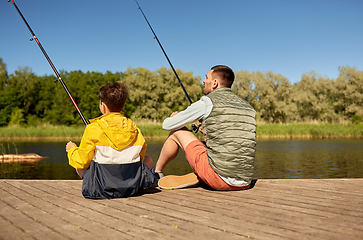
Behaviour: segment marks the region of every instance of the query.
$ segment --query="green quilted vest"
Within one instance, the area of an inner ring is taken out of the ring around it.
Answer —
[[[212,100],[213,108],[210,114],[202,123],[202,128],[206,143],[208,156],[210,165],[215,172],[224,177],[229,177],[249,182],[252,180],[254,171],[254,162],[256,143],[256,112],[251,105],[244,100],[233,93],[230,88],[217,88],[207,95]]]

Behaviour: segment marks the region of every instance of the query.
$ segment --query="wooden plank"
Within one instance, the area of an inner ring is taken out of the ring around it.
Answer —
[[[195,224],[188,221],[184,221],[172,216],[163,214],[158,211],[154,211],[149,203],[142,201],[138,201],[141,199],[148,199],[150,196],[143,195],[136,198],[120,199],[114,199],[111,201],[98,201],[102,206],[98,205],[88,206],[94,209],[101,210],[106,213],[113,212],[119,218],[126,217],[128,220],[133,219],[134,223],[144,227],[149,227],[155,229],[156,227],[160,230],[160,234],[168,235],[168,237],[182,237],[183,239],[192,237],[193,238],[205,238],[208,236],[212,238],[220,235],[228,238],[229,239],[237,239],[242,237],[234,234],[224,233],[217,229],[211,228],[208,226],[198,226],[197,229]],[[68,194],[77,194],[78,190],[74,189],[70,190]],[[137,203],[133,205],[132,200],[137,198]],[[128,215],[124,216],[126,212]],[[119,204],[121,200],[122,204]],[[142,218],[147,218],[146,220]]]
[[[164,220],[169,227],[169,229],[171,225],[176,226],[180,229],[189,229],[189,231],[194,231],[192,236],[196,236],[195,234],[199,233],[208,234],[203,231],[203,227],[209,226],[215,231],[211,237],[212,239],[219,235],[219,234],[223,233],[224,238],[228,239],[235,235],[234,237],[239,237],[248,236],[241,233],[229,232],[222,228],[220,224],[216,223],[217,218],[213,218],[209,219],[213,226],[211,226],[208,224],[201,225],[201,220],[198,221],[193,218],[199,218],[206,215],[202,213],[196,214],[194,207],[191,212],[188,208],[186,211],[180,211],[180,209],[173,209],[173,207],[164,209],[165,205],[162,201],[156,201],[155,205],[150,202],[150,197],[153,195],[159,195],[157,194],[147,195],[146,201],[144,198],[128,198],[122,205],[118,204],[118,208],[123,207],[121,211],[127,211],[131,208],[135,209],[139,209],[142,213],[149,210],[153,211],[154,215],[159,213],[161,214],[160,221]],[[267,233],[258,233],[272,240],[275,235],[276,234],[272,234],[265,232]],[[239,222],[236,225],[239,230],[246,226]],[[162,192],[163,198],[166,193],[168,196],[168,191],[164,191],[166,192]],[[188,224],[191,220],[193,224],[188,226]],[[75,194],[80,191],[78,189],[73,193]],[[135,202],[131,200],[135,199]],[[112,201],[108,202],[112,204]]]
[[[20,199],[8,194],[0,188],[1,201],[0,202],[0,215],[5,218],[15,226],[25,233],[33,238],[38,239],[44,239],[44,236],[46,236],[50,239],[66,239],[63,234],[53,229],[48,226],[43,224],[44,223],[35,217],[34,218],[36,210],[30,205]],[[1,235],[4,234],[1,230]],[[40,211],[39,214],[43,214]]]
[[[3,185],[2,189],[10,193],[13,197],[18,199],[17,201],[25,202],[32,211],[28,211],[26,212],[29,217],[35,220],[43,225],[51,229],[57,229],[57,231],[63,234],[65,233],[68,237],[80,239],[88,239],[93,238],[97,235],[91,234],[79,225],[77,221],[67,221],[67,217],[70,213],[63,209],[59,208],[57,204],[53,204],[45,201],[35,195],[29,194],[27,191],[27,186],[21,182],[18,182],[18,188],[11,185]],[[9,204],[13,205],[15,201],[12,198]],[[35,192],[38,196],[40,194]]]
[[[92,239],[96,238],[111,239],[231,239],[251,238],[256,239],[363,239],[363,179],[306,179],[281,180],[269,179],[267,180],[258,180],[254,188],[246,191],[222,192],[200,187],[175,190],[153,190],[140,196],[121,199],[103,200],[92,200],[83,198],[81,194],[81,181],[67,180],[0,180],[0,239]]]
[[[31,236],[26,234],[22,229],[18,227],[13,223],[7,219],[4,218],[4,216],[0,216],[0,230],[1,228],[0,235],[0,239],[5,240],[31,239]],[[1,201],[0,204],[0,208],[7,208],[7,206],[3,206]],[[4,212],[1,213],[4,214]]]
[[[289,226],[290,223],[286,223],[282,224],[280,220],[276,218],[269,218],[268,212],[262,210],[260,214],[256,214],[256,211],[250,206],[240,207],[236,207],[237,203],[240,199],[233,201],[229,201],[223,200],[216,203],[215,201],[213,204],[213,198],[209,198],[204,195],[200,196],[194,195],[189,195],[189,193],[183,197],[191,199],[187,204],[192,205],[197,209],[196,211],[202,211],[209,212],[210,216],[214,216],[213,220],[215,223],[222,222],[219,224],[224,225],[228,222],[228,225],[235,224],[233,231],[240,230],[237,228],[238,224],[246,225],[248,224],[252,226],[255,231],[266,231],[266,233],[272,232],[275,234],[279,234],[284,237],[292,236],[296,236],[296,228],[300,226],[293,225]],[[184,203],[175,203],[178,199],[182,199],[179,193],[174,200],[170,201],[170,207],[176,204],[180,205],[184,205]],[[183,191],[177,191],[180,193]],[[271,215],[275,215],[275,211],[274,213]],[[223,216],[226,214],[228,216]]]
[[[242,201],[240,201],[241,198],[230,199],[216,198],[215,194],[210,197],[206,195],[202,195],[195,189],[195,193],[191,192],[185,193],[185,197],[189,197],[192,199],[196,199],[199,197],[211,201],[209,202],[218,201],[219,206],[220,206],[216,212],[230,212],[230,216],[235,218],[246,217],[251,221],[260,224],[271,224],[274,226],[284,228],[288,228],[292,230],[299,231],[303,234],[309,234],[323,237],[331,235],[333,237],[337,229],[331,227],[336,221],[330,224],[325,223],[330,219],[324,216],[313,215],[308,212],[301,211],[296,211],[292,209],[286,209],[280,204],[267,203],[263,200],[259,200],[260,196],[258,194],[254,194],[254,199],[251,201],[243,202],[247,199],[244,196]],[[339,222],[339,226],[344,225],[351,229],[353,224],[359,226],[358,224],[344,222],[342,223]],[[207,208],[211,211],[215,208],[213,203],[201,207]],[[184,193],[181,191],[176,192],[176,198],[179,198],[179,195]],[[340,232],[345,234],[345,229]],[[315,222],[315,226],[311,224]],[[350,234],[354,234],[351,231]]]
[[[135,236],[126,232],[120,231],[113,225],[116,225],[114,218],[102,215],[92,211],[87,206],[90,201],[84,198],[79,195],[77,199],[72,196],[68,196],[65,194],[58,194],[66,191],[48,187],[40,182],[31,182],[31,186],[22,182],[17,182],[18,187],[23,191],[36,192],[37,195],[42,196],[38,201],[38,203],[43,205],[43,208],[47,208],[47,211],[51,211],[59,217],[70,223],[73,223],[75,228],[81,229],[83,233],[87,233],[94,236],[90,238],[104,238],[108,239],[116,236],[125,239],[133,239]],[[140,228],[136,231],[138,235],[147,230],[143,228]],[[122,225],[127,225],[127,223],[122,223]],[[53,209],[57,209],[59,211],[54,211]],[[131,224],[129,228],[134,227]]]

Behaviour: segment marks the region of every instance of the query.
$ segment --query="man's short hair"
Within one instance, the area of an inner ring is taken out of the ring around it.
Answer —
[[[219,81],[221,85],[227,87],[231,87],[234,81],[235,77],[233,70],[227,66],[223,65],[217,65],[211,68],[211,70],[213,70],[212,74],[213,78],[218,78]]]
[[[99,92],[98,96],[100,101],[106,104],[106,105],[111,112],[119,112],[124,108],[126,100],[128,96],[128,91],[127,87],[123,84],[119,82],[112,82],[114,83],[109,83],[102,87]]]

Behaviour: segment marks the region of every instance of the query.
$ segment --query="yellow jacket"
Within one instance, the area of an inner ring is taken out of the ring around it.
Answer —
[[[69,164],[76,169],[86,169],[89,167],[92,160],[101,164],[123,164],[134,163],[144,159],[147,146],[145,140],[140,131],[132,121],[121,114],[112,112],[89,121],[92,122],[86,126],[81,142],[79,147],[72,147],[68,153]]]

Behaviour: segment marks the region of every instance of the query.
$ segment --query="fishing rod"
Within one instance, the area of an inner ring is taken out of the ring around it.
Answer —
[[[62,85],[64,89],[68,95],[73,104],[81,118],[85,125],[87,126],[89,123],[85,118],[75,101],[71,94],[66,85],[62,79],[59,73],[55,67],[44,49],[28,23],[19,9],[15,3],[14,0],[8,0],[8,2],[12,2],[19,14],[33,36],[30,40],[31,41],[35,40],[43,53],[48,62],[53,70],[57,77],[58,78],[54,81],[56,82],[59,81]]]
[[[146,16],[145,15],[138,2],[135,0],[136,4],[137,2],[138,7],[147,23],[154,36],[166,58],[174,73],[178,81],[186,96],[190,104],[192,104],[192,102],[178,75],[172,64],[163,47],[153,29]],[[193,132],[198,132],[199,128],[193,124],[191,127]]]

